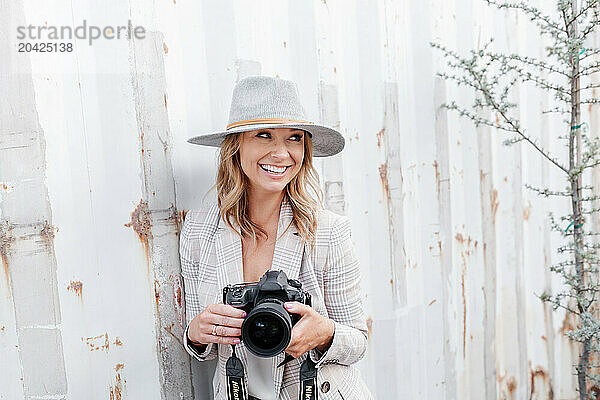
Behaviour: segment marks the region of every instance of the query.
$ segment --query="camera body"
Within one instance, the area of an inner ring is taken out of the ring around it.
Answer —
[[[287,312],[283,306],[284,302],[295,301],[311,306],[311,297],[309,293],[303,290],[300,281],[288,279],[284,271],[267,271],[257,283],[230,285],[223,288],[223,303],[228,304],[246,311],[247,315],[242,325],[242,335],[241,339],[252,353],[260,357],[272,357],[282,352],[286,348],[291,338],[291,328],[300,320],[300,315]]]

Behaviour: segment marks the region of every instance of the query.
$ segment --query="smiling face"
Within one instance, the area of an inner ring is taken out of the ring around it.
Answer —
[[[280,193],[284,190],[286,185],[296,176],[302,166],[304,155],[304,131],[296,129],[284,128],[264,129],[247,132],[240,135],[240,144],[239,151],[241,166],[244,173],[248,178],[250,185],[250,190],[257,194]]]

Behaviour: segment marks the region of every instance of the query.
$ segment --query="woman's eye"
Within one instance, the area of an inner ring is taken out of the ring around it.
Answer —
[[[256,134],[256,137],[265,138],[270,138],[271,135],[270,132],[260,132]],[[300,134],[295,134],[291,136],[290,139],[294,141],[301,141],[303,136]]]

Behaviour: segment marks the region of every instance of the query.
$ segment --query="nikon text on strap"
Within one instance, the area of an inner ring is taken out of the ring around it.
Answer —
[[[232,354],[226,364],[227,392],[228,400],[247,400],[247,395],[245,391],[244,374],[244,369],[241,360],[236,356],[235,349],[235,345],[232,345]]]
[[[315,367],[315,364],[310,357],[310,355],[308,355],[305,360],[302,364],[300,370],[300,395],[299,400],[317,400],[318,396],[317,389],[317,371]]]

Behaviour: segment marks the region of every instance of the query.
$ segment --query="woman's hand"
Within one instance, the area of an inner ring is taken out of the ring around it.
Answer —
[[[291,334],[291,340],[285,352],[296,358],[300,356],[311,349],[316,348],[323,352],[327,350],[331,344],[335,329],[335,324],[332,320],[323,316],[317,312],[311,307],[298,302],[287,302],[283,305],[291,313],[301,314],[301,319],[293,326]]]
[[[244,311],[227,304],[210,304],[202,312],[194,317],[190,324],[188,332],[189,339],[193,342],[199,344],[217,343],[224,344],[236,344],[240,342],[241,328],[243,322],[246,315]]]

